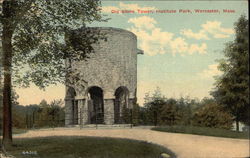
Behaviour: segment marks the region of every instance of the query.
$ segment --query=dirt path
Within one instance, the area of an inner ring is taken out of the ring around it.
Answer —
[[[14,136],[14,138],[40,137],[45,136],[90,136],[107,137],[126,138],[146,141],[151,142],[162,145],[173,151],[180,158],[200,158],[207,157],[211,158],[218,157],[224,158],[241,157],[249,157],[249,141],[247,140],[223,138],[185,134],[167,133],[163,132],[153,131],[149,129],[97,129],[90,129],[66,128],[53,129],[43,130],[33,130],[21,135]]]

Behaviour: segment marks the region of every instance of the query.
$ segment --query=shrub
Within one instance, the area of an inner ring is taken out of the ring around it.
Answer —
[[[210,103],[204,105],[199,108],[195,113],[193,117],[193,125],[197,126],[210,127],[217,128],[230,129],[232,128],[233,118],[231,114],[228,113],[230,112],[225,111],[225,109],[214,102],[210,102]]]

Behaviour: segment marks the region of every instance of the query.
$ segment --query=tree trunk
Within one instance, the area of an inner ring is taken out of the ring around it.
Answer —
[[[11,41],[9,35],[4,30],[3,35],[2,41],[3,53],[4,72],[4,76],[3,99],[3,141],[4,145],[6,143],[8,144],[12,142],[12,130],[11,103],[11,61],[10,63],[11,59],[12,50]]]
[[[239,120],[237,115],[236,118],[236,131],[239,131]]]
[[[2,57],[2,53],[0,59],[0,113],[1,111],[0,116],[1,122],[2,120],[3,109],[2,106],[2,59],[1,61]],[[0,130],[0,136],[2,136],[2,123],[0,123],[0,128],[1,132]],[[0,144],[0,152],[2,149],[2,144]]]
[[[4,68],[3,75],[4,79],[3,84],[3,144],[4,146],[13,144],[12,143],[12,119],[11,92],[11,72],[12,52],[12,45],[11,40],[12,42],[13,28],[13,21],[12,23],[13,12],[12,8],[13,6],[11,1],[4,1],[3,4],[3,17],[2,24],[3,28],[2,35],[2,44],[3,60],[2,58],[3,66],[3,70]]]

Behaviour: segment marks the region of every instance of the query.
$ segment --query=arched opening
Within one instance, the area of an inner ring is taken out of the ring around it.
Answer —
[[[78,102],[79,101],[75,100],[76,93],[74,89],[75,88],[69,87],[66,94],[66,98],[68,101],[68,103],[70,107],[71,110],[66,112],[69,113],[67,114],[72,116],[70,117],[65,119],[73,119],[71,120],[65,120],[72,123],[69,124],[78,124]]]
[[[88,94],[89,99],[88,101],[88,105],[89,113],[90,123],[93,124],[103,124],[104,122],[104,110],[103,95],[103,91],[100,87],[94,86],[90,88],[89,87]]]
[[[118,88],[117,88],[115,92],[115,96],[114,111],[114,122],[117,123],[124,123],[125,119],[124,121],[124,116],[126,112],[126,111],[128,108],[128,102],[129,92],[127,88],[123,86],[122,86]]]

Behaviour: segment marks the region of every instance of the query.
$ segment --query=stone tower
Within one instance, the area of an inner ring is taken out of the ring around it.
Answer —
[[[88,60],[76,61],[70,63],[71,67],[73,67],[76,74],[78,73],[79,81],[72,84],[66,84],[65,111],[65,125],[90,124],[117,124],[121,123],[122,111],[123,108],[131,109],[136,98],[137,80],[137,54],[142,54],[142,51],[137,48],[137,37],[131,32],[122,29],[114,28],[94,27],[96,28],[87,28],[93,30],[98,29],[100,32],[105,34],[106,40],[101,40],[93,46],[95,52],[90,54]]]

